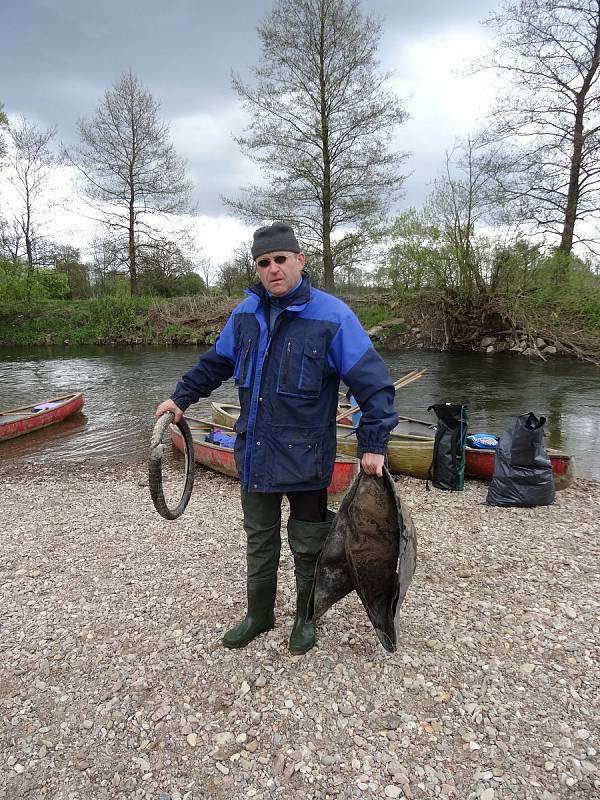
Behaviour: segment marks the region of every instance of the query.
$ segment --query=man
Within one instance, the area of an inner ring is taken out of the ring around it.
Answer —
[[[235,308],[215,344],[179,382],[171,398],[158,405],[156,417],[172,410],[177,421],[190,404],[207,396],[233,374],[242,410],[236,424],[235,460],[242,486],[242,503],[247,544],[247,615],[241,623],[223,636],[223,644],[230,648],[244,647],[258,635],[273,628],[280,548],[281,501],[285,493],[291,505],[287,528],[289,545],[294,557],[297,595],[296,615],[289,644],[292,654],[306,653],[315,643],[314,626],[306,621],[306,610],[316,563],[334,516],[327,508],[327,487],[331,479],[336,450],[336,414],[340,377],[348,384],[363,413],[357,433],[359,458],[366,473],[381,475],[390,430],[398,421],[393,405],[395,391],[388,371],[353,312],[338,299],[312,287],[304,269],[305,257],[291,228],[282,222],[260,228],[254,233],[252,254],[260,282],[247,291],[248,297]]]

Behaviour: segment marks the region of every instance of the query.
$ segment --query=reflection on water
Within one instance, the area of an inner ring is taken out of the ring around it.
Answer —
[[[36,462],[138,460],[146,458],[157,403],[170,395],[178,378],[196,361],[197,353],[191,348],[105,348],[92,346],[75,348],[0,348],[0,409],[36,402],[73,391],[83,391],[86,398],[84,412],[56,425],[0,444],[0,458]],[[510,354],[492,356],[475,353],[428,353],[423,352],[382,353],[394,378],[416,367],[428,367],[423,378],[398,392],[396,404],[400,414],[432,420],[426,409],[430,404],[447,401],[467,403],[471,431],[501,432],[520,414],[530,411],[547,417],[547,444],[575,454],[578,474],[600,480],[600,371],[595,366],[567,359],[544,362]],[[237,396],[231,380],[214,392],[211,399],[235,403]],[[210,415],[210,399],[203,399],[192,408],[197,416]]]
[[[88,421],[84,413],[79,412],[58,423],[6,441],[0,444],[0,457],[7,459],[21,457],[33,456],[37,459],[38,455],[44,454],[44,458],[57,450],[60,451],[70,447],[81,448],[82,436]]]

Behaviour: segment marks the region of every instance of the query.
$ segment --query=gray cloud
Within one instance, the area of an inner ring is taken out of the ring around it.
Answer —
[[[162,104],[163,115],[170,123],[179,152],[187,158],[200,212],[209,215],[224,214],[219,195],[233,193],[252,177],[253,169],[240,155],[231,138],[232,131],[240,132],[245,120],[230,85],[231,70],[244,74],[260,55],[255,28],[272,4],[266,0],[222,0],[218,2],[203,0],[111,0],[20,0],[6,3],[2,13],[3,43],[0,52],[0,74],[6,77],[0,89],[0,99],[9,113],[20,113],[44,125],[56,125],[60,139],[68,144],[75,139],[77,118],[92,113],[102,95],[123,71],[131,69]],[[451,30],[477,30],[477,23],[497,4],[484,0],[457,0],[450,5],[444,0],[430,0],[422,4],[400,3],[396,0],[364,0],[363,9],[385,18],[380,55],[383,68],[394,70],[402,94],[414,94],[407,104],[414,121],[404,143],[399,135],[400,149],[411,149],[415,155],[406,170],[414,173],[407,185],[407,202],[421,202],[425,186],[441,166],[440,131],[449,137],[446,147],[451,147],[454,128],[441,124],[435,136],[419,125],[428,99],[416,95],[401,54]],[[437,53],[427,54],[435,69]]]

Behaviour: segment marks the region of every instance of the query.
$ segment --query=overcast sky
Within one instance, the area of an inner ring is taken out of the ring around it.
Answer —
[[[43,126],[57,126],[59,139],[67,144],[75,140],[77,119],[92,115],[105,90],[130,68],[160,103],[178,153],[186,159],[200,216],[196,225],[198,242],[217,264],[228,256],[235,245],[248,237],[248,230],[227,214],[219,195],[234,195],[240,186],[252,181],[254,167],[238,151],[231,134],[241,132],[247,120],[231,87],[231,70],[244,76],[260,57],[256,27],[272,4],[267,0],[62,0],[5,0],[0,15],[2,42],[0,49],[0,98],[10,119],[19,113]],[[384,19],[379,55],[383,70],[394,72],[390,85],[404,100],[411,119],[398,130],[397,149],[413,153],[406,164],[405,196],[397,209],[421,205],[456,138],[475,130],[494,94],[487,75],[465,77],[460,70],[487,47],[490,32],[479,23],[499,4],[485,0],[424,0],[420,3],[395,0],[363,0],[363,9]],[[60,216],[61,235],[52,237],[82,246],[93,231],[89,222],[77,215],[74,200],[67,201],[72,213]]]

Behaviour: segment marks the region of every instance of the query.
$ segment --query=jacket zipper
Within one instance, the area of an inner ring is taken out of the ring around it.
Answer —
[[[286,350],[284,363],[282,371],[282,378],[281,380],[283,386],[287,383],[287,378],[291,353],[291,349],[292,345],[291,341],[288,341]]]
[[[246,369],[248,357],[252,346],[252,339],[249,339],[246,349],[243,356],[241,368],[240,373],[240,383],[243,384],[246,376]]]

